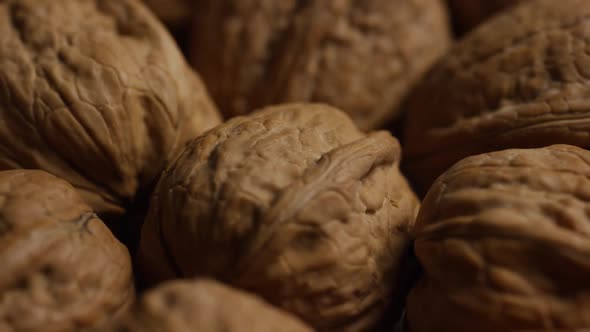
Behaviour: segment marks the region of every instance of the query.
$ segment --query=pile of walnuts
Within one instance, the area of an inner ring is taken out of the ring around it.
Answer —
[[[586,0],[87,0],[0,0],[0,332],[151,332],[392,332],[457,332],[582,331],[590,328],[590,188],[590,63],[590,2]]]

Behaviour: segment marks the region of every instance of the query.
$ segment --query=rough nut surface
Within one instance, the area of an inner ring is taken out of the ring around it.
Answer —
[[[253,295],[209,280],[199,280],[197,281],[173,281],[165,284],[147,292],[133,310],[120,320],[99,331],[156,332],[278,332],[311,332],[311,329],[294,317],[275,308]]]
[[[448,0],[453,18],[457,26],[458,32],[461,34],[469,31],[490,17],[524,0]]]
[[[386,132],[362,134],[344,113],[328,106],[311,104],[292,104],[268,108],[245,117],[234,118],[193,141],[180,157],[164,173],[153,196],[148,216],[143,228],[138,262],[144,274],[160,279],[182,276],[210,276],[261,295],[270,302],[294,313],[320,331],[363,331],[375,324],[392,298],[401,259],[408,244],[408,230],[412,225],[419,204],[398,169],[400,147],[396,139]]]
[[[108,229],[83,201],[71,185],[43,171],[16,170],[0,172],[0,261],[2,265],[0,272],[0,332],[27,332],[40,331],[51,332],[76,331],[87,326],[91,326],[112,318],[124,309],[133,301],[134,295],[130,257],[125,247],[115,239]]]
[[[441,331],[480,331],[484,332],[550,330],[572,331],[590,326],[590,217],[590,152],[570,145],[555,145],[547,148],[524,150],[508,150],[470,157],[459,162],[437,180],[429,192],[422,206],[415,228],[416,237],[415,251],[424,269],[424,276],[409,296],[407,311],[412,332]]]
[[[449,43],[448,18],[443,2],[439,0],[335,0],[312,1],[291,0],[203,0],[197,2],[192,59],[220,108],[228,116],[241,115],[263,106],[285,102],[320,102],[333,105],[346,111],[363,130],[379,127],[398,113],[398,106],[408,90],[434,61],[446,51]]]
[[[583,0],[530,0],[487,22],[465,38],[441,61],[417,88],[409,99],[405,143],[406,162],[414,178],[425,189],[442,173],[457,161],[466,156],[509,148],[539,147],[559,143],[590,147],[590,56],[587,51],[590,38],[590,2]]]
[[[146,8],[136,0],[6,0],[0,2],[0,169],[43,169],[73,184],[97,213],[121,213],[126,202],[132,200],[137,190],[154,181],[170,154],[205,129],[218,124],[219,118],[199,79],[188,67],[169,35]]]

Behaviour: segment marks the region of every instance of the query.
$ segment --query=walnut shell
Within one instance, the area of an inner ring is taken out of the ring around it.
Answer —
[[[430,73],[409,98],[405,142],[405,157],[408,169],[421,188],[427,188],[434,180],[454,163],[467,156],[510,148],[532,148],[561,143],[590,148],[590,123],[586,119],[590,114],[590,57],[586,51],[586,45],[590,38],[590,2],[583,0],[529,0],[489,21],[462,40]]]
[[[100,330],[102,332],[112,331],[143,332],[192,332],[196,331],[211,332],[311,332],[311,329],[294,317],[271,306],[252,294],[228,287],[214,281],[209,280],[183,281],[169,282],[147,292],[138,303],[135,308],[120,320]]]
[[[573,146],[556,145],[547,148],[524,150],[508,150],[475,156],[460,161],[438,179],[429,192],[420,211],[415,228],[416,236],[415,251],[424,269],[424,276],[409,296],[407,312],[411,332],[440,331],[494,331],[573,330],[590,327],[590,291],[587,286],[590,275],[590,152]]]
[[[285,102],[320,102],[333,105],[346,111],[363,130],[380,127],[397,114],[399,105],[408,90],[434,61],[446,51],[450,41],[447,12],[442,0],[365,0],[361,1],[339,0],[309,1],[281,0],[201,0],[197,2],[192,59],[220,108],[228,117],[244,114],[260,107]]]
[[[190,139],[219,122],[219,117],[198,77],[191,71],[169,35],[146,8],[137,0],[5,0],[0,3],[0,169],[43,169],[73,184],[96,212],[120,214],[139,189],[152,183],[162,170],[168,157]]]
[[[462,34],[469,31],[490,17],[524,0],[448,0],[453,18],[459,33]]]
[[[400,147],[396,139],[386,132],[363,134],[344,113],[328,106],[311,104],[291,104],[267,108],[245,117],[235,118],[197,138],[164,173],[156,189],[142,233],[138,263],[144,274],[158,280],[182,276],[210,276],[262,295],[268,301],[297,315],[314,327],[323,331],[364,331],[379,319],[394,293],[402,256],[408,245],[408,229],[412,226],[419,203],[398,169]]]
[[[113,317],[126,308],[135,299],[130,258],[127,249],[115,239],[108,229],[83,201],[71,185],[43,171],[14,170],[0,172],[0,261],[2,265],[0,272],[0,331],[13,332],[43,331],[48,332],[78,331],[82,327],[98,324]]]

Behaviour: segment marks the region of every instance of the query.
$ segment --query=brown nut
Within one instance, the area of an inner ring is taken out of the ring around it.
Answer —
[[[190,70],[168,34],[147,9],[136,0],[4,0],[0,5],[0,169],[43,169],[73,184],[96,212],[120,214],[128,201],[132,200],[138,190],[154,181],[173,152],[201,132],[219,123],[219,117],[198,77]]]
[[[322,102],[341,108],[349,114],[361,129],[369,129],[381,126],[397,114],[399,105],[408,90],[431,64],[447,50],[450,38],[447,13],[442,0],[365,0],[361,1],[339,0],[309,1],[281,0],[203,0],[197,2],[192,59],[220,108],[228,117],[244,114],[260,107],[285,102]]]
[[[567,145],[556,145],[547,148],[524,150],[507,150],[466,158],[455,165],[438,179],[429,192],[422,206],[415,228],[416,236],[415,251],[424,269],[424,276],[409,296],[407,312],[411,332],[442,331],[477,331],[481,332],[551,330],[572,331],[590,326],[590,290],[587,285],[590,274],[590,151]]]
[[[275,308],[253,295],[221,284],[210,280],[198,280],[196,281],[175,281],[167,283],[147,292],[133,309],[125,317],[106,327],[99,330],[103,332],[111,331],[144,332],[193,332],[197,331],[214,332],[311,332],[312,330],[296,318]]]
[[[17,332],[43,331],[50,332],[77,331],[81,328],[101,323],[115,316],[128,307],[134,298],[130,257],[125,247],[115,239],[108,229],[83,201],[71,185],[43,171],[15,170],[0,172],[0,261],[2,265],[0,272],[0,331]]]
[[[490,17],[524,0],[448,0],[453,18],[458,30],[459,35],[469,31]]]
[[[510,148],[529,148],[561,143],[590,148],[590,123],[587,119],[590,114],[590,57],[586,51],[586,45],[590,37],[590,2],[583,0],[530,0],[487,22],[460,42],[430,73],[409,98],[405,142],[407,168],[421,189],[427,189],[434,180],[454,163],[467,156]]]
[[[270,302],[297,315],[320,331],[365,331],[379,319],[394,293],[402,256],[408,245],[408,229],[412,226],[418,206],[417,200],[398,169],[400,147],[396,139],[386,132],[363,134],[344,113],[328,106],[311,104],[292,104],[268,108],[245,117],[235,118],[197,138],[164,173],[153,196],[148,216],[143,228],[139,252],[139,264],[145,275],[159,280],[179,276],[210,276],[261,295]]]

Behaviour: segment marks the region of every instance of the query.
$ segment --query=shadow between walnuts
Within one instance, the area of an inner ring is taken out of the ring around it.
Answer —
[[[401,263],[400,279],[398,282],[400,301],[393,301],[382,320],[379,324],[375,332],[408,332],[404,320],[404,312],[406,299],[410,291],[418,281],[422,274],[423,270],[414,251],[414,240],[412,240],[408,247]],[[388,123],[384,128],[392,133],[392,135],[398,139],[403,151],[404,143],[404,134],[406,113],[402,111],[400,115]],[[407,168],[402,159],[400,166],[400,171],[405,177],[410,187],[422,202],[426,192],[421,192],[414,183],[411,178],[407,176]],[[405,100],[401,107],[405,110]]]
[[[101,215],[99,216],[105,223],[117,239],[126,246],[132,259],[132,264],[135,286],[137,294],[140,294],[147,289],[146,284],[138,273],[134,273],[137,271],[135,260],[139,244],[141,229],[147,215],[151,195],[159,179],[157,179],[145,189],[137,193],[133,202],[126,204],[126,212],[123,216]]]
[[[414,241],[412,240],[405,253],[402,260],[398,283],[398,295],[399,301],[392,301],[384,316],[377,326],[374,332],[408,332],[403,329],[404,322],[402,320],[405,316],[401,314],[404,312],[406,299],[409,293],[421,276],[423,271],[415,254],[414,249]]]

